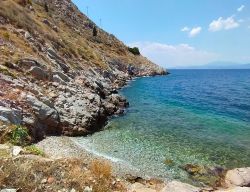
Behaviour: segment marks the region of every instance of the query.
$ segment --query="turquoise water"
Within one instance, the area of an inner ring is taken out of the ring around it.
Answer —
[[[227,168],[250,166],[250,70],[173,70],[169,76],[163,76],[138,79],[125,88],[120,92],[130,101],[130,106],[127,111],[126,115],[112,119],[104,131],[99,132],[87,138],[78,138],[77,141],[86,147],[101,154],[123,160],[138,168],[144,173],[152,176],[165,177],[172,179],[188,180],[188,174],[179,167],[188,163],[212,166],[221,166]],[[173,162],[167,166],[164,162],[165,160],[169,160]]]

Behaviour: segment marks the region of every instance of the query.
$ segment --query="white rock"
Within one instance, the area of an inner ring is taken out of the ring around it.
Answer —
[[[17,192],[17,190],[15,189],[2,189],[0,192]]]
[[[88,187],[85,187],[83,192],[92,192],[92,187],[86,186]]]
[[[156,190],[149,188],[146,186],[140,183],[136,182],[137,183],[132,184],[130,189],[129,192],[156,192]]]
[[[250,192],[250,188],[248,187],[235,187],[231,188],[218,190],[214,191],[217,192]]]
[[[226,174],[225,179],[225,183],[227,187],[238,186],[249,186],[250,184],[250,167],[246,168],[238,168],[231,170],[229,170]]]
[[[162,189],[161,192],[199,192],[200,190],[200,189],[191,185],[177,181],[173,181],[169,183],[168,182],[167,186]]]
[[[22,150],[23,149],[19,146],[14,146],[12,150],[13,157],[14,156],[15,156],[19,155]]]

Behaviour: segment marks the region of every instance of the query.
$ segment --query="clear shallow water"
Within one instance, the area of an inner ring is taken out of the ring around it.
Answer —
[[[138,168],[144,173],[153,176],[166,177],[174,179],[179,179],[183,181],[188,181],[187,173],[179,167],[188,163],[214,166],[217,165],[230,168],[250,166],[250,70],[173,70],[169,76],[163,76],[138,79],[122,90],[121,92],[131,103],[126,115],[112,119],[104,131],[96,133],[89,137],[75,139],[81,144],[89,149],[104,155],[119,159],[132,165]],[[167,165],[163,162],[170,159],[174,164]]]

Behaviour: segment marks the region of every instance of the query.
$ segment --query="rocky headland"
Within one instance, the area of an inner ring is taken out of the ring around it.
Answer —
[[[80,149],[66,136],[84,136],[102,129],[111,115],[121,115],[129,104],[123,97],[118,94],[118,90],[134,77],[161,75],[168,74],[165,70],[143,57],[137,49],[127,47],[113,35],[104,31],[82,13],[78,9],[70,0],[0,0],[0,7],[0,143],[0,191],[83,191],[87,192],[94,191],[148,191],[177,192],[214,191],[218,189],[212,188],[199,188],[176,181],[162,181],[131,176],[119,176],[111,174],[111,166],[103,160],[98,160]],[[231,188],[224,191],[249,191],[250,180],[248,168],[234,170],[226,174],[225,186]],[[56,135],[61,137],[50,137],[44,140],[47,136]],[[30,144],[42,141],[35,146]]]

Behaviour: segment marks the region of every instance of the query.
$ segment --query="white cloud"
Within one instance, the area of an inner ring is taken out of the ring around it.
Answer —
[[[218,55],[216,54],[205,51],[195,49],[195,48],[187,44],[172,45],[159,43],[155,42],[138,42],[136,43],[132,43],[128,46],[134,47],[138,47],[143,55],[147,57],[154,62],[164,67],[168,68],[175,67],[196,66],[204,64],[218,60]]]
[[[196,36],[201,32],[202,28],[200,27],[194,27],[194,29],[193,27],[189,33],[189,37],[195,37]]]
[[[184,32],[190,31],[189,27],[186,26],[182,28],[181,31]]]
[[[239,12],[241,12],[245,7],[246,6],[242,5],[236,10]]]
[[[225,19],[224,19],[221,17],[216,20],[212,21],[209,26],[209,30],[213,32],[223,30],[227,30],[239,27],[240,24],[236,21],[234,19],[232,15],[231,17],[229,17]]]

